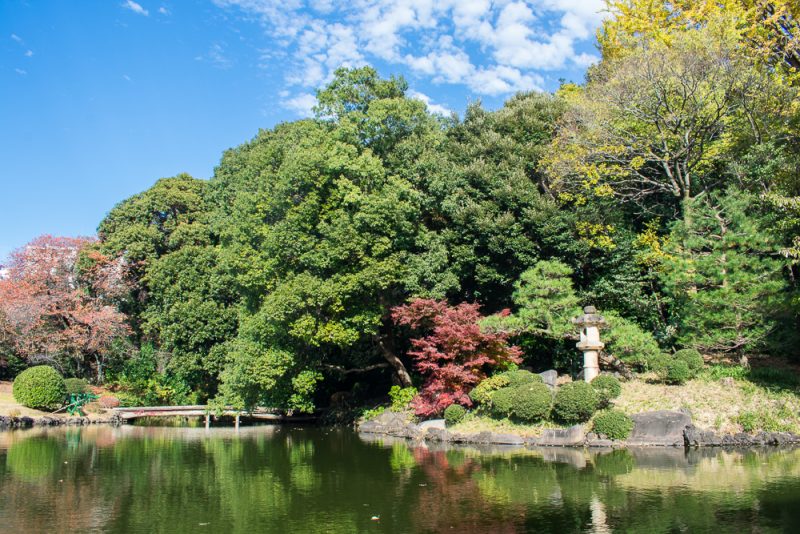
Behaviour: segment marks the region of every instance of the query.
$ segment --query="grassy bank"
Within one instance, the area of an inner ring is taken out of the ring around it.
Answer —
[[[720,366],[715,365],[706,368],[695,378],[681,385],[668,385],[655,382],[655,375],[638,375],[633,379],[622,383],[622,393],[613,403],[614,407],[630,415],[642,412],[660,410],[688,410],[696,426],[726,434],[741,432],[776,431],[786,431],[800,434],[800,383],[793,369],[762,368],[749,371],[740,367]],[[511,433],[524,436],[538,436],[545,428],[560,428],[558,424],[549,421],[531,425],[518,423],[508,419],[497,420],[471,411],[459,424],[452,427],[453,432],[473,433],[484,431]]]

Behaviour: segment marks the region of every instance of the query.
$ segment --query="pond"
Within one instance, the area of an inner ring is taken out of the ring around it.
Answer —
[[[0,523],[2,532],[172,532],[257,533],[456,532],[460,533],[573,532],[800,532],[800,450],[698,451],[644,449],[597,452],[563,449],[519,450],[412,446],[402,441],[362,439],[351,430],[308,427],[254,426],[235,431],[230,428],[177,428],[127,426],[41,429],[0,432]]]

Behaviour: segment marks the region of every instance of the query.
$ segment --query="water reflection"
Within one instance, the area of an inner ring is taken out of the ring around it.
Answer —
[[[460,448],[413,446],[403,441],[386,439],[367,442],[347,430],[263,426],[232,429],[121,427],[39,429],[0,433],[0,524],[5,532],[474,532],[687,532],[792,531],[800,527],[800,450],[752,451],[615,450],[598,453],[569,449],[524,450],[504,447]]]

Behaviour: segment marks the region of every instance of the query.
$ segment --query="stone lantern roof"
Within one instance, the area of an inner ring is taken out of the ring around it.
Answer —
[[[584,315],[572,319],[572,323],[577,327],[581,328],[593,326],[599,328],[607,326],[607,322],[603,316],[598,314],[596,308],[593,306],[586,306],[584,309]]]

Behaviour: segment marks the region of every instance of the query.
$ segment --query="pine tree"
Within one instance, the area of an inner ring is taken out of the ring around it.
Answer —
[[[666,291],[672,298],[672,312],[678,342],[708,353],[744,353],[766,349],[769,335],[777,330],[781,312],[786,309],[786,285],[781,272],[787,262],[778,253],[780,246],[766,225],[770,222],[757,212],[758,202],[753,195],[735,190],[698,198],[686,204],[686,217],[674,224],[667,247],[663,278]]]

